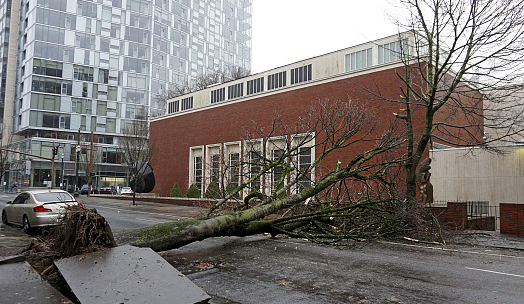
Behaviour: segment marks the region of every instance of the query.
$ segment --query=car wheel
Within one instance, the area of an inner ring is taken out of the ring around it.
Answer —
[[[7,215],[5,211],[2,211],[2,223],[7,225],[9,224],[7,219]]]
[[[30,234],[32,230],[28,219],[26,215],[24,215],[23,218],[23,224],[22,228],[25,233]]]

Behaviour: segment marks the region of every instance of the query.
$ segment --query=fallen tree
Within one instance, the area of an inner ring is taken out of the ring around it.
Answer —
[[[244,168],[242,183],[232,190],[219,192],[223,194],[203,217],[187,221],[167,223],[126,231],[116,235],[118,243],[127,243],[141,247],[149,247],[156,251],[173,249],[195,241],[218,236],[243,236],[264,233],[279,234],[307,238],[316,242],[341,244],[348,241],[366,239],[397,234],[410,226],[410,213],[397,194],[395,180],[399,170],[398,165],[403,159],[395,151],[404,141],[399,130],[389,129],[382,132],[377,131],[376,122],[370,112],[362,104],[325,101],[313,106],[308,117],[303,117],[295,126],[285,126],[277,116],[269,133],[257,127],[248,137],[253,143],[240,165]],[[365,144],[371,148],[346,158],[347,164],[337,160],[332,169],[327,169],[326,164],[333,152],[341,150],[348,154]],[[299,160],[312,151],[316,151],[315,159],[306,165]],[[266,156],[267,146],[273,146],[281,152]],[[277,137],[281,139],[276,143],[268,140]],[[266,141],[265,149],[258,143]],[[266,180],[265,187],[260,184]],[[236,199],[244,196],[244,200]]]

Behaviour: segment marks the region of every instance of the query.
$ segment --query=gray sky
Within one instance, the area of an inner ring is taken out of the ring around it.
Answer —
[[[253,0],[252,55],[253,53],[252,72],[257,73],[305,59],[398,33],[397,27],[392,24],[388,15],[397,15],[397,9],[386,0]]]

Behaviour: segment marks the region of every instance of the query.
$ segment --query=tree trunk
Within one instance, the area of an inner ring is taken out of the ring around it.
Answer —
[[[362,164],[390,148],[384,147],[377,147],[376,149],[359,154],[347,166],[332,173],[314,185],[301,191],[297,194],[275,200],[268,198],[256,206],[246,210],[226,214],[211,218],[203,218],[181,222],[164,223],[152,226],[125,231],[117,235],[117,243],[127,243],[140,247],[148,247],[156,251],[163,251],[177,248],[195,241],[202,240],[209,237],[241,235],[240,236],[250,235],[265,232],[274,232],[270,221],[259,221],[267,216],[285,208],[298,204],[318,194],[332,185],[338,182],[349,178],[368,179],[382,175],[383,170],[391,164],[383,164],[381,170],[378,166],[371,164],[370,166],[377,170],[366,177],[360,175],[371,168]]]

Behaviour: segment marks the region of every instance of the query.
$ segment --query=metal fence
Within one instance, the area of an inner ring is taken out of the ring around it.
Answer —
[[[467,206],[467,217],[466,228],[476,230],[484,230],[495,231],[500,218],[499,206],[493,206],[489,204],[489,201],[475,201],[473,202],[466,202]]]
[[[490,201],[456,201],[452,202],[446,201],[434,201],[430,207],[447,207],[449,203],[457,203],[466,205],[466,212],[464,220],[464,229],[496,231],[500,224],[500,211],[499,206],[490,205]]]

